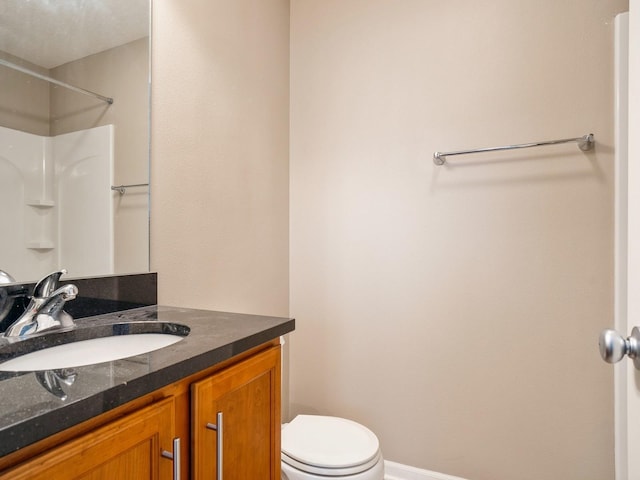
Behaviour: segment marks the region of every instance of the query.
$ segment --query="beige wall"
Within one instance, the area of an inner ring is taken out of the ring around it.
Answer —
[[[288,311],[288,116],[289,9],[287,0],[173,0],[154,3],[152,63],[152,201],[151,238],[152,268],[159,272],[159,301],[164,304],[285,316]]]
[[[49,83],[32,77],[4,66],[0,66],[0,120],[1,126],[34,134],[46,136],[50,134],[50,123],[49,106],[50,94]],[[11,55],[0,51],[0,58],[7,61],[47,76],[49,71]]]
[[[379,436],[386,459],[474,480],[613,480],[613,445],[612,368],[600,361],[596,344],[599,331],[612,324],[613,68],[613,16],[628,7],[626,1],[493,0],[489,2],[404,0],[291,0],[291,177],[290,314],[297,318],[297,330],[291,337],[291,413],[308,412],[350,417],[371,427]],[[595,151],[585,155],[572,145],[453,159],[444,168],[432,165],[432,152],[580,136],[591,131],[598,141]]]
[[[293,0],[291,14],[291,314],[297,317],[298,329],[291,337],[292,410],[342,415],[364,422],[378,433],[387,459],[478,480],[565,479],[613,479],[612,387],[611,368],[600,361],[594,344],[600,329],[612,323],[612,17],[626,2],[493,1],[478,9],[475,1]],[[158,271],[160,303],[281,315],[287,314],[287,251],[288,13],[286,0],[226,2],[176,1],[155,3],[153,62],[152,268]],[[432,151],[575,136],[592,131],[598,140],[596,151],[585,156],[570,145],[485,157],[452,160],[450,166],[437,168],[431,162]]]
[[[114,185],[148,183],[149,174],[149,38],[145,38],[51,69],[51,75],[55,78],[114,99],[112,105],[64,88],[51,86],[51,136],[108,124],[115,124],[114,167]],[[148,188],[128,189],[125,195],[115,197],[114,213],[115,257],[115,273],[124,273],[149,271],[149,227]]]

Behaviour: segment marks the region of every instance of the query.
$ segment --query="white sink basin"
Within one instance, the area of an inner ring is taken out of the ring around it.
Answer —
[[[51,370],[70,368],[108,362],[151,352],[179,342],[189,333],[189,328],[181,325],[158,322],[144,322],[140,323],[125,323],[101,326],[93,328],[81,328],[67,332],[52,332],[36,338],[31,338],[0,348],[0,371],[9,372],[17,372]]]
[[[38,370],[50,370],[76,367],[112,361],[146,353],[174,344],[183,339],[183,337],[174,335],[155,333],[127,335],[91,339],[48,348],[20,356],[0,364],[0,371],[20,372]]]

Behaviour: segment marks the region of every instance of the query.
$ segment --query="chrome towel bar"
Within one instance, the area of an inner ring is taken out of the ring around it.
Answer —
[[[140,184],[133,184],[123,185],[111,186],[111,190],[120,192],[120,195],[124,195],[126,193],[126,189],[128,188],[137,187],[142,187],[150,185],[147,183],[142,183]]]
[[[476,149],[464,150],[449,152],[434,152],[433,159],[434,163],[439,166],[445,164],[447,156],[462,155],[497,151],[518,149],[575,142],[577,143],[580,150],[585,151],[592,149],[595,142],[593,134],[588,134],[580,137],[564,139],[529,143]]]

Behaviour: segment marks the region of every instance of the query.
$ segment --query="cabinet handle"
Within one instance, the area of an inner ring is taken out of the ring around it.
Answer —
[[[217,412],[217,424],[206,423],[206,429],[216,430],[216,480],[223,480],[223,412]]]
[[[181,468],[180,461],[180,437],[173,438],[173,452],[169,452],[165,450],[162,450],[161,455],[162,457],[170,459],[173,461],[173,480],[180,480],[180,472]]]

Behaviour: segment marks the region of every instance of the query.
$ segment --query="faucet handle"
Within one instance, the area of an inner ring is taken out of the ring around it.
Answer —
[[[62,275],[67,273],[67,269],[61,269],[61,270],[53,272],[41,279],[34,288],[32,298],[47,298],[51,296],[56,289],[59,280]]]

